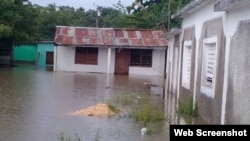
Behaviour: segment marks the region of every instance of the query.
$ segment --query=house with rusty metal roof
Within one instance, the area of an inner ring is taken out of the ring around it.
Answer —
[[[167,77],[166,94],[171,94],[176,95],[178,103],[184,103],[191,99],[195,108],[197,104],[198,110],[198,114],[206,123],[213,124],[250,124],[250,97],[249,93],[250,85],[250,46],[250,0],[193,0],[176,13],[172,15],[172,18],[181,18],[181,27],[173,29],[166,34],[169,44],[168,49],[167,68],[168,72]],[[172,114],[168,114],[170,118]]]
[[[158,30],[140,30],[124,29],[108,28],[86,27],[57,26],[54,40],[55,47],[54,52],[54,71],[60,71],[87,72],[123,74],[131,74],[154,75],[163,76],[165,71],[165,54],[167,46],[167,42],[164,31]]]

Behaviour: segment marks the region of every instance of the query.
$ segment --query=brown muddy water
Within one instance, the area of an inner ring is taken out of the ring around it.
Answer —
[[[158,131],[151,134],[141,135],[140,130],[143,126],[136,122],[131,118],[127,116],[123,117],[117,116],[107,118],[88,116],[73,116],[69,114],[80,109],[100,103],[104,103],[114,95],[123,94],[120,92],[137,93],[143,95],[151,94],[153,89],[146,87],[144,83],[150,83],[162,85],[162,78],[158,77],[134,75],[126,76],[122,75],[87,73],[61,72],[55,72],[42,68],[38,68],[34,66],[17,66],[12,68],[4,67],[0,68],[0,141],[58,141],[61,133],[65,138],[70,137],[72,141],[77,140],[76,137],[79,137],[81,141],[168,141],[168,127],[166,121],[156,127]],[[152,101],[155,101],[164,108],[164,102],[160,91],[155,91],[150,96]]]

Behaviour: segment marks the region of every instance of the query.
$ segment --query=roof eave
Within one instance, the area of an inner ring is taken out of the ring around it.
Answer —
[[[195,11],[203,6],[207,4],[216,1],[214,0],[193,0],[180,10],[174,14],[172,15],[171,16],[172,19],[177,18],[183,18]]]
[[[214,10],[215,12],[228,11],[233,8],[238,7],[244,5],[248,2],[249,4],[249,0],[221,0],[214,5]]]
[[[169,32],[165,34],[166,38],[168,39],[177,35],[178,35],[183,31],[179,28],[172,28]]]

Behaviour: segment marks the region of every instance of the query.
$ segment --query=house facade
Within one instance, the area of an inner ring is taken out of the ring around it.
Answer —
[[[53,65],[54,63],[54,45],[53,41],[40,41],[38,42],[37,43],[37,65],[40,66],[44,66]]]
[[[14,64],[36,64],[37,52],[37,45],[35,44],[21,44],[23,45],[15,46],[14,45],[13,54],[13,60]]]
[[[13,62],[16,64],[31,64],[39,66],[44,66],[53,65],[54,57],[54,42],[52,41],[39,41],[33,44],[22,44],[18,46],[14,46],[13,51]]]
[[[167,46],[167,41],[164,37],[164,31],[150,30],[133,30],[125,29],[103,28],[81,27],[61,26],[57,26],[56,28],[54,56],[54,71],[88,72],[102,73],[113,74],[131,74],[154,75],[163,76],[165,69],[165,53]]]
[[[167,104],[172,97],[176,97],[176,103],[181,103],[186,101],[191,98],[195,106],[196,103],[198,108],[198,113],[207,123],[214,124],[250,124],[250,102],[249,104],[250,97],[249,92],[250,86],[248,83],[250,80],[250,62],[249,58],[250,50],[249,46],[250,44],[250,0],[192,0],[189,4],[179,11],[171,16],[174,18],[181,18],[182,22],[180,29],[172,29],[167,35],[169,47],[167,57],[167,67],[166,90],[167,95],[166,102]],[[172,109],[166,108],[167,112]]]

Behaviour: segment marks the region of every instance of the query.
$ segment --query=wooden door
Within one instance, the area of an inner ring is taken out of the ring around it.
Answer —
[[[130,50],[128,49],[116,49],[115,64],[115,74],[123,74],[128,75],[129,69],[129,60]]]
[[[54,63],[54,53],[52,52],[46,52],[46,65],[53,65]]]

